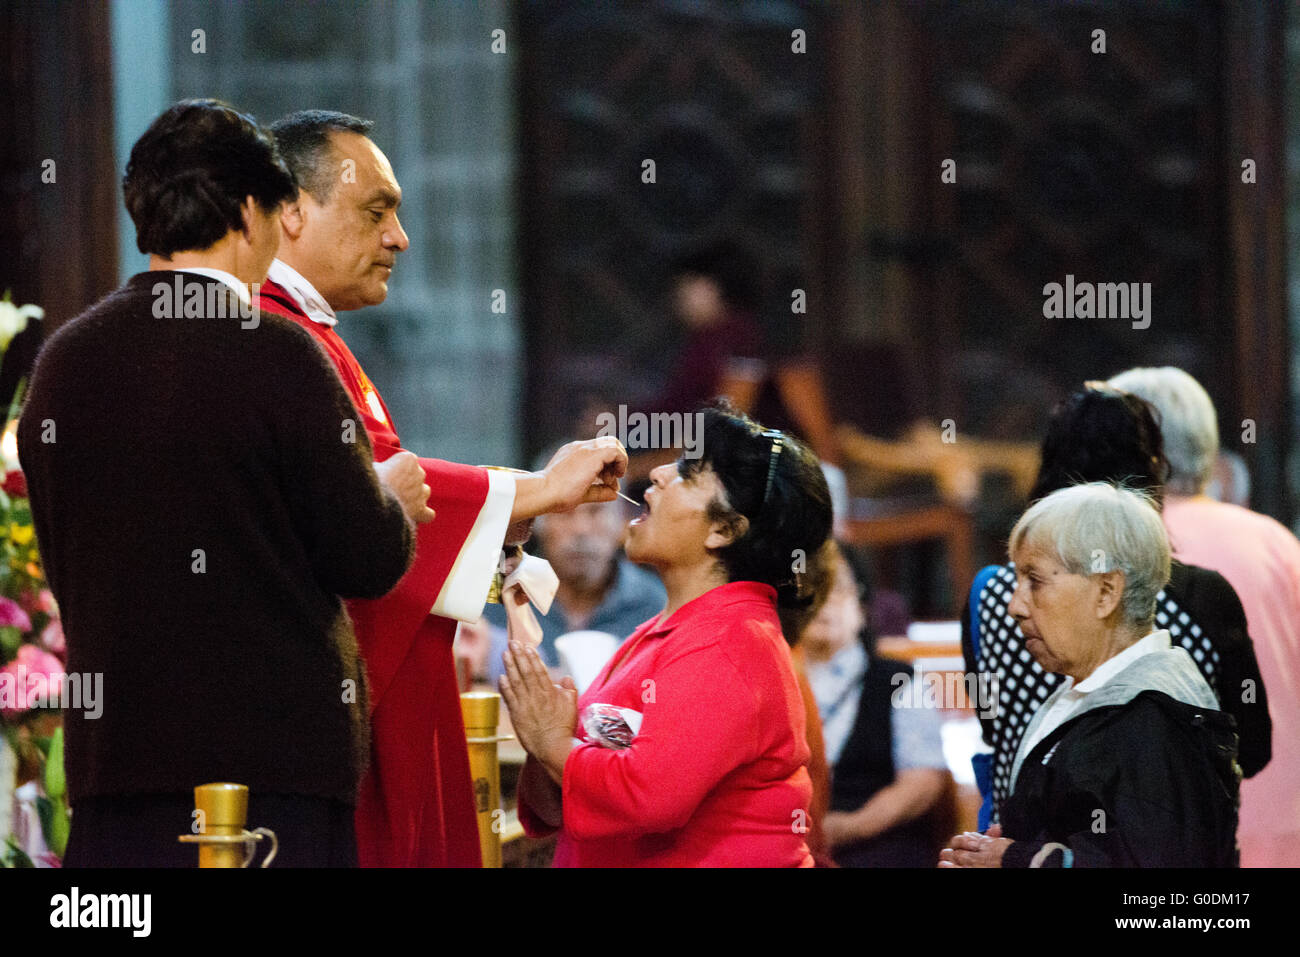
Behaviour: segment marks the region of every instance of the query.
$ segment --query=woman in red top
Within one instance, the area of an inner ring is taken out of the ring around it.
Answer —
[[[777,604],[801,604],[798,574],[831,532],[830,496],[816,457],[792,437],[766,430],[726,407],[703,411],[702,456],[655,468],[645,499],[648,510],[630,524],[625,548],[631,560],[656,568],[669,595],[665,611],[636,630],[579,701],[571,681],[555,686],[534,650],[514,643],[507,652],[501,687],[519,740],[530,755],[520,779],[518,814],[532,836],[561,829],[555,866],[812,866],[807,844],[810,785],[803,704],[777,614]]]

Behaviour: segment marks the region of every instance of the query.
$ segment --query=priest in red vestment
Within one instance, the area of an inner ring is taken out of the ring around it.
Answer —
[[[373,743],[371,762],[359,793],[356,822],[360,866],[480,866],[479,838],[452,648],[457,622],[479,619],[509,525],[545,512],[570,508],[585,501],[612,501],[627,458],[620,445],[605,438],[566,445],[544,471],[520,476],[421,457],[435,520],[418,526],[416,560],[396,588],[381,600],[348,602],[369,681]],[[397,254],[410,246],[396,214],[402,195],[387,158],[367,136],[371,122],[324,110],[291,114],[271,127],[299,186],[298,200],[283,207],[281,251],[260,291],[260,309],[292,319],[308,330],[333,362],[355,404],[379,462],[402,450],[390,412],[335,327],[337,312],[382,303]]]

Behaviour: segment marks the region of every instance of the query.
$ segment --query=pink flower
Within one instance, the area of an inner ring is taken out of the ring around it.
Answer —
[[[26,589],[19,595],[18,600],[20,607],[30,615],[38,613],[43,613],[52,617],[58,614],[57,605],[51,591],[47,588],[43,588],[38,591]]]
[[[66,655],[66,642],[64,633],[61,623],[58,619],[51,619],[41,633],[40,642],[47,650],[61,658]]]
[[[54,698],[61,702],[66,675],[62,663],[52,654],[32,644],[24,644],[19,647],[15,659],[0,669],[0,714],[7,718],[16,718],[31,709],[48,703]]]
[[[6,597],[0,596],[0,627],[13,626],[24,632],[29,631],[32,627],[30,619],[22,607],[12,600]]]

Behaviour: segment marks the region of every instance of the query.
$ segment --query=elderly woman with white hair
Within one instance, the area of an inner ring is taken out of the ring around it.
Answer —
[[[1237,742],[1232,719],[1219,710],[1217,699],[1185,649],[1171,646],[1168,630],[1153,630],[1156,596],[1170,577],[1170,549],[1160,516],[1145,494],[1101,482],[1063,488],[1031,505],[1012,530],[1009,547],[1018,582],[1009,608],[1026,638],[1026,648],[1042,668],[1068,676],[1040,708],[1024,733],[1012,770],[1012,794],[1003,809],[1002,823],[983,834],[958,834],[940,856],[940,867],[1149,867],[1236,867]]]
[[[1271,763],[1242,784],[1238,834],[1242,867],[1295,866],[1300,859],[1300,750],[1290,745],[1300,738],[1300,582],[1300,542],[1288,528],[1272,518],[1240,506],[1212,499],[1207,493],[1219,447],[1219,432],[1215,408],[1204,388],[1186,372],[1175,367],[1133,368],[1109,380],[1111,385],[1145,399],[1157,412],[1170,466],[1163,516],[1173,552],[1181,561],[1217,571],[1233,586],[1242,604],[1268,700],[1273,740],[1286,745],[1275,748]],[[1245,686],[1235,691],[1245,701],[1261,700],[1257,688]]]

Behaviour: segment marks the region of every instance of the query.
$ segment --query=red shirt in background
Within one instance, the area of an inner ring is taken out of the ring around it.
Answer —
[[[602,703],[639,712],[643,720],[632,745],[619,751],[591,743],[574,747],[565,764],[562,787],[563,825],[553,865],[560,867],[661,866],[813,866],[806,840],[811,795],[803,702],[775,608],[775,590],[757,582],[734,582],[714,589],[683,606],[663,624],[654,618],[636,630],[579,701],[579,714],[590,704]],[[549,831],[522,799],[518,812],[528,834],[536,836]]]

